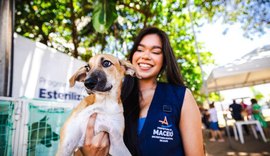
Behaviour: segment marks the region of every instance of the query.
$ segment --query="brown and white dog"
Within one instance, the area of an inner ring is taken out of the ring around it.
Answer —
[[[101,131],[105,131],[109,133],[110,145],[109,154],[113,156],[127,156],[131,155],[124,143],[123,139],[124,123],[123,108],[120,97],[122,82],[125,74],[127,75],[136,76],[135,68],[128,61],[120,60],[113,56],[108,54],[100,54],[91,58],[88,65],[80,68],[70,79],[70,86],[74,86],[75,81],[83,82],[89,95],[82,100],[74,110],[63,126],[61,130],[59,147],[56,156],[68,156],[72,155],[76,148],[83,146],[85,138],[88,120],[91,114],[97,113],[94,129],[95,134]]]

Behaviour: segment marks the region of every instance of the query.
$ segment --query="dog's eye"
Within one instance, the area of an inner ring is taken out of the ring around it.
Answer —
[[[90,70],[90,66],[89,65],[85,65],[87,66],[83,66],[85,67],[87,72],[91,71]]]
[[[112,64],[113,63],[107,60],[105,60],[102,62],[102,66],[106,68],[111,66]]]

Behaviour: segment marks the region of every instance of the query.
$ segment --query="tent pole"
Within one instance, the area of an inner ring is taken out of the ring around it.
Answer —
[[[225,127],[228,137],[229,142],[229,146],[231,149],[235,149],[232,147],[232,143],[230,131],[227,123],[227,113],[226,116],[223,114],[223,117],[225,121]],[[222,103],[221,104],[222,114],[224,110]],[[218,93],[220,94],[219,90]],[[235,135],[237,135],[236,133]]]
[[[226,118],[223,113],[224,109],[222,104],[221,102],[221,106],[223,117],[225,121],[225,128],[228,136],[229,144],[230,149],[235,149],[232,147],[232,143],[230,131],[227,123],[227,116],[226,114]],[[219,95],[221,95],[219,90],[217,89],[216,89]],[[215,82],[215,89],[217,85],[216,82],[215,80]]]
[[[190,2],[189,4],[190,0],[188,3],[188,10],[191,23],[192,32],[194,36],[194,39],[195,51],[197,55],[199,65],[201,72],[201,77],[203,84],[203,88],[205,89],[205,93],[207,102],[207,104],[210,104],[208,97],[209,96],[207,85],[205,79],[204,80],[205,75],[203,71],[201,58],[200,55],[198,48],[198,45],[195,31],[194,26],[193,19],[190,8]]]
[[[208,105],[209,104],[210,104],[209,100],[208,98],[209,94],[206,82],[204,79],[204,74],[203,70],[200,56],[198,48],[198,42],[197,44],[196,34],[194,28],[193,20],[192,15],[190,9],[190,3],[188,3],[188,9],[189,15],[191,22],[191,26],[194,37],[195,44],[195,48],[198,59],[198,61],[201,71],[203,86],[205,88],[205,92]],[[229,143],[229,146],[232,150],[231,139],[231,138],[229,130],[227,124],[227,119],[225,118],[224,117],[225,121],[225,126],[227,131]],[[222,109],[222,113],[223,112],[223,108],[221,105]]]

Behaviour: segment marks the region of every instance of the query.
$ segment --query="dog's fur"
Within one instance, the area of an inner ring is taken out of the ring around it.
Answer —
[[[135,68],[127,61],[120,60],[113,56],[108,54],[102,54],[92,57],[89,61],[89,66],[81,67],[70,79],[70,85],[74,87],[75,81],[84,82],[87,92],[90,96],[85,97],[73,111],[71,115],[67,120],[61,130],[60,138],[60,142],[57,154],[59,156],[70,156],[76,148],[83,146],[85,138],[88,120],[91,114],[97,113],[94,130],[95,134],[101,131],[105,131],[109,133],[110,145],[109,154],[113,156],[127,156],[131,155],[123,141],[124,123],[123,108],[120,97],[122,82],[125,74],[136,76]]]

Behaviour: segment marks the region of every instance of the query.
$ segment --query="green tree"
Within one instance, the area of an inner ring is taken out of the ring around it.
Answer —
[[[20,34],[33,39],[38,40],[61,51],[65,52],[75,57],[79,56],[86,61],[94,53],[112,53],[122,58],[126,56],[132,45],[132,42],[138,31],[144,27],[152,25],[160,28],[167,32],[169,36],[183,75],[186,81],[186,85],[194,91],[196,96],[200,96],[200,88],[202,83],[201,76],[201,72],[199,67],[197,55],[194,48],[194,37],[190,30],[191,24],[190,18],[186,8],[187,4],[185,1],[162,1],[156,0],[148,1],[132,0],[118,1],[108,0],[105,4],[102,0],[94,1],[79,1],[75,0],[63,1],[54,1],[52,0],[45,2],[38,0],[30,0],[26,1],[22,1],[23,5],[16,5],[16,31]],[[211,56],[210,52],[201,53],[203,63],[208,63]],[[201,18],[200,14],[192,13],[195,20]],[[80,53],[79,49],[83,51]]]
[[[251,90],[253,94],[255,99],[260,100],[264,98],[264,95],[259,91],[254,88],[255,87],[250,87],[250,91]]]
[[[66,53],[76,58],[87,60],[95,53],[111,53],[121,58],[126,57],[135,37],[139,30],[147,26],[156,26],[167,32],[170,38],[181,71],[186,81],[186,85],[193,91],[198,100],[203,101],[204,99],[200,91],[202,85],[201,70],[199,66],[198,55],[194,45],[195,41],[195,37],[191,28],[193,25],[197,29],[202,23],[202,19],[209,19],[214,21],[222,17],[227,22],[235,22],[247,18],[246,14],[256,6],[253,1],[247,1],[231,0],[232,4],[222,0],[195,0],[190,3],[186,0],[168,0],[164,1],[156,0],[64,0],[50,0],[46,1],[36,0],[22,0],[19,5],[16,5],[16,15],[15,22],[16,32],[27,37],[41,42],[58,50]],[[201,51],[203,43],[198,43],[199,54],[203,65],[213,63],[211,52]],[[235,9],[232,14],[228,8],[233,4],[237,4],[241,9]],[[258,0],[255,4],[261,4],[266,8],[269,8],[268,3],[262,0]],[[269,18],[259,18],[261,23],[265,25],[269,24]],[[263,15],[270,10],[264,9]],[[254,27],[259,23],[253,22],[253,25]],[[248,23],[252,25],[251,19]],[[252,17],[252,13],[247,15]]]

